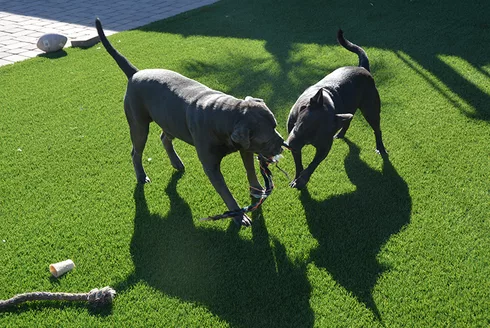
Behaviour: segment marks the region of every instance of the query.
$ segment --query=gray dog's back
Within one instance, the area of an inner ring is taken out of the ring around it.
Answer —
[[[129,108],[145,108],[144,114],[140,113],[137,115],[146,115],[158,124],[168,135],[182,140],[190,144],[194,144],[191,128],[196,126],[212,124],[216,122],[199,121],[206,117],[213,118],[208,112],[217,111],[229,111],[234,108],[238,108],[242,100],[212,89],[194,80],[173,71],[164,69],[146,69],[137,72],[129,79],[125,99]],[[199,115],[199,111],[206,111],[209,115]],[[195,112],[191,115],[188,114],[189,109]]]

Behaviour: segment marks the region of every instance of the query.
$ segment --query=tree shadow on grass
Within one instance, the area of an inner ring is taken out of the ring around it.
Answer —
[[[225,231],[195,227],[190,207],[175,190],[181,173],[174,173],[165,191],[170,201],[170,210],[165,217],[150,213],[144,194],[144,187],[139,185],[135,188],[134,197],[136,206],[134,224],[134,232],[130,249],[136,270],[124,281],[119,284],[118,292],[139,281],[143,281],[161,292],[185,301],[203,305],[219,317],[235,326],[251,327],[292,326],[311,327],[313,323],[313,315],[308,301],[311,288],[306,276],[306,268],[292,264],[286,255],[284,246],[275,239],[271,241],[260,209],[253,213],[252,240],[245,240],[240,237],[234,223]]]
[[[414,69],[422,78],[433,75],[461,99],[472,107],[475,111],[469,111],[457,101],[456,107],[469,117],[481,120],[490,120],[490,111],[487,105],[490,101],[490,95],[472,82],[468,81],[464,73],[459,72],[441,60],[440,55],[454,56],[462,59],[482,75],[487,77],[483,82],[488,81],[488,70],[482,68],[490,63],[486,47],[480,45],[490,43],[490,25],[487,20],[490,15],[490,1],[478,1],[466,2],[458,0],[444,1],[409,1],[401,0],[353,1],[291,0],[283,1],[279,4],[274,0],[257,0],[243,1],[221,0],[213,5],[139,28],[144,31],[168,32],[188,36],[198,35],[247,39],[264,40],[266,50],[273,55],[286,75],[289,68],[288,62],[295,50],[295,44],[323,44],[337,45],[335,37],[338,27],[344,29],[347,38],[364,47],[375,47],[405,54],[424,69]],[[437,88],[435,90],[452,103],[454,96]],[[290,83],[288,79],[278,80],[273,83]],[[352,65],[356,64],[355,55],[346,53],[353,60]],[[410,62],[402,61],[412,69]],[[376,62],[377,58],[371,58],[372,63]]]
[[[357,187],[354,192],[321,200],[314,200],[307,189],[302,191],[300,197],[304,207],[310,232],[320,245],[310,253],[310,258],[317,266],[326,268],[336,281],[370,309],[377,318],[382,319],[372,295],[372,291],[380,275],[388,268],[377,261],[377,256],[383,246],[393,234],[397,233],[410,222],[411,208],[411,199],[407,184],[397,172],[388,159],[384,157],[382,173],[371,168],[359,158],[360,149],[354,144],[345,138],[350,150],[345,160],[345,168],[349,179]]]
[[[259,58],[252,58],[246,55],[230,53],[225,60],[218,62],[209,62],[198,60],[191,60],[184,65],[185,74],[191,78],[202,81],[214,81],[223,78],[223,75],[231,75],[225,88],[221,88],[221,90],[237,97],[253,96],[258,97],[264,97],[267,105],[274,114],[278,122],[286,122],[288,112],[280,109],[289,108],[299,95],[309,86],[315,83],[336,68],[329,63],[307,63],[308,59],[303,56],[298,56],[283,63],[283,67],[279,69],[273,57]],[[280,129],[285,128],[285,124],[278,123]]]

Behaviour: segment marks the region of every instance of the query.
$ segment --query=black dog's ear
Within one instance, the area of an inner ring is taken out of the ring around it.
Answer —
[[[310,100],[310,105],[312,105],[314,107],[319,106],[323,106],[323,91],[321,88]]]
[[[245,101],[252,100],[252,101],[259,102],[263,103],[264,101],[263,99],[257,98],[250,96],[246,96],[245,99]]]
[[[241,145],[243,149],[248,149],[250,145],[250,132],[248,128],[242,123],[240,123],[235,126],[233,131],[231,135],[231,140],[235,143]]]
[[[337,121],[343,122],[351,120],[354,117],[352,116],[354,115],[346,113],[348,114],[335,114],[335,117]]]

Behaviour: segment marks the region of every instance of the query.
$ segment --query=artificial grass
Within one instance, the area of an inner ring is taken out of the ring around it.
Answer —
[[[193,148],[177,140],[176,149],[187,167],[184,175],[173,171],[159,141],[159,128],[152,126],[145,154],[147,172],[153,182],[143,187],[136,185],[130,157],[129,133],[122,107],[126,78],[103,48],[66,49],[65,56],[43,57],[0,68],[0,203],[0,300],[32,290],[79,292],[110,285],[119,292],[112,307],[96,310],[82,304],[30,303],[0,313],[0,326],[201,326],[274,327],[481,326],[490,325],[489,246],[490,242],[489,143],[490,64],[487,55],[489,2],[435,2],[375,1],[281,1],[225,1],[109,38],[113,44],[139,68],[167,67],[239,98],[249,95],[263,98],[275,114],[283,137],[289,108],[305,88],[339,66],[356,64],[358,58],[335,44],[336,28],[342,27],[347,38],[365,48],[382,98],[382,125],[389,161],[375,154],[374,135],[358,112],[344,141],[336,140],[327,160],[319,166],[305,191],[290,190],[287,179],[275,169],[276,190],[253,217],[253,228],[239,230],[229,222],[200,222],[198,218],[223,212],[226,208],[205,176]],[[224,159],[222,169],[231,191],[243,206],[250,202],[245,174],[238,153]],[[71,257],[78,267],[58,280],[49,277],[48,264]],[[289,153],[280,163],[291,175],[295,169]],[[313,148],[306,148],[305,162],[313,157]]]

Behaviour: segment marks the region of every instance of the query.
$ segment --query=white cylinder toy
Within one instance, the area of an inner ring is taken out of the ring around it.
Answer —
[[[52,264],[50,264],[49,269],[52,275],[57,278],[67,272],[73,269],[75,266],[74,262],[70,259],[64,261]]]

